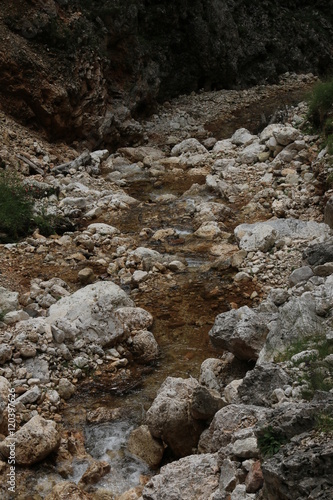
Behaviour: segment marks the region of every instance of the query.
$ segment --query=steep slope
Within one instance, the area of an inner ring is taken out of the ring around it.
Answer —
[[[88,146],[101,144],[116,145],[123,143],[125,137],[133,143],[143,140],[142,128],[132,118],[152,111],[157,101],[162,101],[183,93],[205,89],[238,88],[260,83],[275,82],[279,74],[287,71],[312,72],[321,75],[333,70],[333,26],[332,1],[262,1],[259,5],[243,0],[176,1],[160,2],[145,0],[105,1],[87,0],[1,0],[0,33],[2,41],[0,49],[0,106],[25,123],[32,123],[46,131],[51,139],[63,138],[67,141],[85,138]]]

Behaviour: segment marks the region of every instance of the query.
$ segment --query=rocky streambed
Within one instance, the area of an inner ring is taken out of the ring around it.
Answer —
[[[256,89],[246,94],[233,91],[210,92],[166,104],[154,118],[144,124],[147,143],[136,147],[81,153],[62,144],[52,145],[2,115],[3,148],[0,155],[7,167],[17,166],[18,153],[25,184],[44,193],[35,206],[71,223],[56,235],[45,237],[37,231],[19,244],[1,244],[0,300],[2,315],[0,359],[2,497],[12,498],[6,479],[11,443],[15,444],[15,489],[20,498],[92,498],[146,499],[330,498],[332,493],[331,468],[333,458],[332,435],[332,233],[331,193],[323,182],[330,171],[329,155],[320,148],[319,137],[305,133],[306,103],[284,107],[271,124],[250,126],[248,110]],[[310,88],[313,77],[288,75],[279,86],[267,87],[266,96],[286,95],[291,88]],[[218,104],[229,110],[224,121],[229,122],[236,102],[245,110],[229,136],[216,130],[223,127],[223,113],[217,117]],[[15,433],[7,434],[12,415],[7,397],[15,391]],[[43,170],[43,175],[31,175],[29,162]],[[198,125],[211,122],[215,127]]]

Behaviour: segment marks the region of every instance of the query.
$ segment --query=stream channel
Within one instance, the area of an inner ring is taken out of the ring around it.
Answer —
[[[146,287],[133,288],[119,283],[139,307],[148,310],[154,317],[152,331],[159,345],[160,353],[158,363],[152,366],[131,366],[131,378],[121,381],[112,379],[112,374],[102,371],[85,380],[64,411],[65,426],[72,432],[84,431],[86,449],[95,459],[108,461],[111,465],[111,472],[102,478],[96,486],[107,489],[117,496],[139,483],[140,477],[154,474],[144,463],[133,456],[126,450],[126,444],[131,430],[143,422],[145,412],[150,406],[160,386],[168,376],[187,378],[191,376],[198,378],[201,364],[206,358],[222,356],[209,345],[208,333],[214,322],[216,315],[230,309],[230,303],[234,302],[239,306],[251,303],[250,296],[254,289],[253,285],[241,290],[233,285],[231,270],[220,270],[210,266],[218,258],[210,251],[216,242],[194,236],[193,218],[194,208],[198,203],[210,201],[221,202],[205,188],[205,176],[194,178],[185,173],[182,184],[169,177],[156,187],[149,180],[133,182],[125,189],[129,194],[139,200],[141,204],[119,215],[98,221],[115,225],[124,234],[138,239],[138,246],[146,246],[162,253],[167,253],[187,264],[185,271],[168,276],[162,273],[155,273]],[[99,408],[114,410],[117,418],[112,422],[86,424],[86,414]],[[38,491],[43,498],[51,485],[62,479],[55,473],[44,474],[41,470],[38,480]],[[150,228],[153,232],[165,228],[175,229],[174,234],[161,242],[139,236],[144,228]],[[77,483],[88,466],[88,460],[74,460],[72,475],[67,479]],[[229,225],[226,221],[227,231],[231,231],[238,222],[236,217],[232,217]],[[172,202],[164,202],[167,194],[174,195]],[[196,188],[187,191],[196,180]]]

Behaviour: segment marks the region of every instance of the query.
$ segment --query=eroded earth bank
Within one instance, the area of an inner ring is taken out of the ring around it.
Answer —
[[[1,168],[17,168],[27,189],[36,193],[35,209],[59,221],[56,233],[45,237],[39,230],[18,243],[1,243],[0,306],[0,408],[1,498],[48,499],[184,500],[189,499],[332,499],[333,439],[332,430],[333,388],[333,213],[332,194],[327,183],[333,164],[319,137],[308,132],[304,96],[316,80],[312,75],[284,75],[278,84],[237,91],[204,92],[167,101],[148,121],[139,123],[145,133],[141,144],[112,151],[74,149],[62,143],[52,143],[1,113]],[[15,453],[15,495],[9,491],[9,461]]]

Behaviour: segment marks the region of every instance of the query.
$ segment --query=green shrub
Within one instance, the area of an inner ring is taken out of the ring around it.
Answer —
[[[314,88],[312,93],[309,97],[309,107],[308,118],[310,122],[320,129],[324,130],[326,121],[328,120],[328,127],[331,120],[329,115],[333,110],[333,79],[328,81],[318,83]]]
[[[333,431],[333,417],[330,415],[326,413],[322,413],[317,415],[316,420],[316,429],[320,432],[328,433],[332,433]]]
[[[261,430],[258,436],[257,441],[260,452],[264,457],[270,457],[277,453],[282,445],[288,441],[283,434],[279,430],[275,429],[271,426],[268,427]]]
[[[30,230],[33,213],[34,202],[28,188],[23,185],[16,173],[4,171],[0,173],[0,234],[0,240],[5,241],[16,241],[21,237],[27,234]]]

